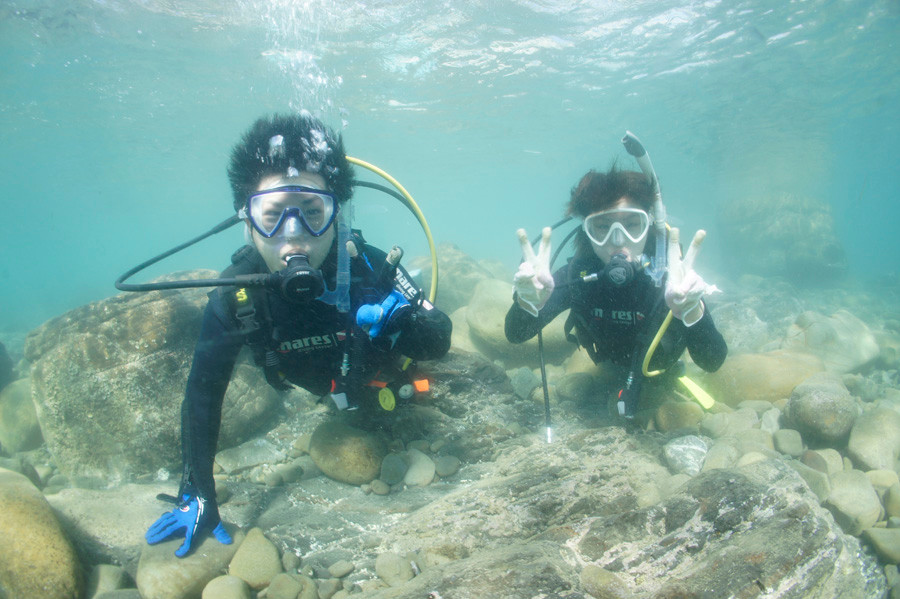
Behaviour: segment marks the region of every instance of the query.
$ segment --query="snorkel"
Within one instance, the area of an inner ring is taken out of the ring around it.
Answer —
[[[336,306],[339,312],[344,313],[348,312],[350,308],[349,288],[350,284],[350,258],[347,245],[350,241],[351,228],[347,214],[349,210],[345,207],[339,211],[337,218],[337,272],[334,290],[326,289],[317,299],[324,303]]]
[[[634,134],[626,130],[622,142],[627,152],[634,157],[651,187],[654,197],[654,202],[652,210],[653,224],[655,231],[655,254],[650,257],[650,264],[646,271],[657,287],[661,286],[663,277],[667,269],[666,240],[666,210],[662,200],[659,182],[649,156],[644,147]]]

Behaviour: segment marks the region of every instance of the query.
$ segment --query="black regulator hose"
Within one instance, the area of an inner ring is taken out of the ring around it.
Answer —
[[[166,281],[138,284],[128,284],[124,281],[137,273],[190,246],[195,244],[240,222],[240,218],[235,214],[203,234],[183,243],[136,266],[123,273],[115,282],[115,287],[122,291],[144,292],[158,290],[180,289],[224,286],[237,284],[261,286],[266,284],[268,275],[260,275],[266,279],[257,281],[251,280],[260,277],[248,276],[248,280],[230,278],[222,279],[218,278],[212,279]]]

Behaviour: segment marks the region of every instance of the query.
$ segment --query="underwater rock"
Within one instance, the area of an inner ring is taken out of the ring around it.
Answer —
[[[81,565],[73,547],[65,535],[50,506],[37,488],[24,475],[0,468],[0,551],[0,596],[19,599],[68,599],[81,596],[84,585],[82,577]]]
[[[177,538],[154,545],[144,543],[135,578],[142,599],[194,599],[202,594],[204,587],[224,570],[234,555],[245,535],[237,528],[226,523],[225,525],[234,542],[229,545],[220,544],[212,535],[208,535],[183,558],[176,558],[173,553],[183,543],[184,538]]]
[[[867,580],[858,556],[860,549],[858,540],[841,532],[804,484],[797,484],[797,474],[778,460],[766,460],[745,466],[741,471],[716,469],[700,474],[658,505],[627,511],[594,520],[575,546],[581,558],[616,574],[638,597],[758,596],[762,591],[769,597],[872,597],[866,591]]]
[[[403,479],[409,467],[406,460],[399,454],[393,453],[386,456],[382,461],[380,473],[380,480],[389,485],[394,485],[400,483]]]
[[[215,462],[227,473],[234,473],[267,463],[278,463],[284,461],[286,456],[274,446],[271,442],[264,438],[258,438],[246,442],[238,446],[218,452],[215,457]]]
[[[857,466],[864,470],[874,470],[878,469],[893,470],[897,459],[900,454],[900,415],[893,409],[881,407],[876,407],[864,412],[857,420],[851,431],[847,449],[850,457]]]
[[[658,430],[665,432],[688,428],[696,430],[699,423],[704,417],[704,409],[694,402],[677,401],[669,401],[664,403],[657,409],[654,420]]]
[[[407,486],[425,486],[431,483],[435,475],[435,463],[427,455],[411,447],[407,452],[407,457],[409,461],[409,467],[404,476],[403,481]]]
[[[245,539],[241,542],[229,564],[229,574],[241,578],[253,589],[257,591],[267,586],[274,577],[284,571],[278,549],[263,533],[259,528],[254,527],[247,534]]]
[[[737,272],[756,274],[767,278],[782,276],[799,285],[817,287],[840,280],[846,274],[847,262],[842,243],[836,231],[830,205],[823,199],[796,196],[788,193],[776,193],[767,195],[755,195],[720,204],[718,216],[722,237],[729,242],[724,246],[723,257],[731,263]]]
[[[832,490],[825,502],[825,506],[831,511],[835,519],[844,531],[849,534],[858,535],[864,530],[873,526],[883,516],[883,508],[879,498],[870,481],[862,471],[857,470],[835,473],[830,479]]]
[[[177,488],[172,482],[164,484],[145,485],[129,484],[107,490],[93,490],[73,488],[64,489],[46,498],[58,515],[65,532],[77,549],[79,554],[92,563],[117,563],[122,565],[132,577],[136,574],[138,561],[145,546],[144,533],[159,516],[172,509],[173,505],[156,499],[156,495],[161,492],[177,493]]]
[[[596,599],[627,599],[633,596],[631,592],[621,579],[614,573],[589,563],[582,571],[580,577],[580,581],[586,592],[592,597]]]
[[[781,453],[794,458],[799,458],[803,452],[803,443],[801,434],[797,430],[791,429],[781,429],[772,433],[772,438],[775,449]]]
[[[13,453],[32,450],[40,446],[43,440],[32,397],[30,379],[24,378],[11,383],[0,391],[0,445],[6,452]]]
[[[375,572],[382,580],[390,586],[398,586],[413,578],[414,573],[408,560],[393,552],[387,552],[378,555],[375,564]]]
[[[102,593],[123,589],[128,585],[128,576],[126,572],[122,567],[109,564],[99,564],[91,569],[88,579],[86,593],[87,597],[92,598]]]
[[[856,401],[850,394],[839,377],[829,373],[816,373],[795,387],[785,408],[785,417],[801,434],[805,439],[829,445],[844,445],[859,414],[859,408]]]
[[[694,434],[674,439],[664,446],[664,455],[669,466],[675,474],[684,473],[693,476],[700,473],[708,450],[706,443]]]
[[[435,470],[438,476],[442,478],[446,478],[455,474],[459,470],[461,463],[459,459],[451,455],[438,456],[434,461],[435,463]]]
[[[328,477],[348,484],[359,485],[371,482],[379,475],[382,461],[387,453],[387,448],[381,439],[337,421],[329,421],[320,425],[313,434],[310,444],[310,454],[318,468]]]
[[[201,599],[251,599],[251,593],[249,587],[246,582],[237,577],[229,575],[223,575],[215,578],[208,583],[203,589]]]
[[[72,479],[82,476],[111,482],[129,480],[135,476],[180,464],[180,410],[193,351],[199,332],[201,314],[207,298],[204,291],[196,289],[119,295],[83,306],[47,322],[29,334],[26,343],[26,358],[33,363],[32,376],[33,397],[46,444],[61,472]],[[266,384],[260,371],[245,361],[237,366],[225,396],[219,448],[228,448],[265,427],[278,404],[278,394]],[[215,275],[210,270],[172,275],[180,278]]]
[[[880,558],[887,564],[900,564],[900,529],[892,529],[870,528],[862,532],[862,537],[869,541],[875,549]]]
[[[866,324],[846,310],[839,310],[829,317],[813,311],[808,311],[799,315],[794,324],[789,327],[782,345],[784,349],[796,351],[806,351],[820,358],[828,371],[839,373],[846,373],[857,369],[878,357],[880,350],[874,335]]]
[[[717,372],[698,375],[704,386],[715,399],[733,407],[746,400],[762,400],[772,402],[788,398],[796,385],[813,374],[824,369],[821,360],[814,356],[804,353],[777,350],[771,352],[756,354],[741,354],[729,356]]]
[[[478,283],[486,279],[494,279],[496,275],[496,267],[489,268],[480,263],[451,243],[440,243],[438,247],[438,267],[440,275],[440,290],[437,305],[447,315],[468,304]],[[407,268],[411,270],[421,269],[420,274],[415,277],[419,285],[427,291],[430,287],[432,267],[430,257],[417,257],[411,260]],[[512,279],[511,272],[507,278]]]
[[[539,362],[536,337],[524,343],[512,345],[506,338],[504,330],[506,315],[512,305],[512,287],[511,283],[494,279],[485,279],[476,286],[474,294],[465,312],[471,338],[477,348],[489,358],[501,360],[509,366],[522,365],[536,366]],[[543,328],[543,338],[545,358],[550,363],[560,363],[574,351],[576,346],[566,340],[563,329],[569,311],[565,311]]]

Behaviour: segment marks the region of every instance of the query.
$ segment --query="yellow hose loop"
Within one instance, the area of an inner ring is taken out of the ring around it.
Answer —
[[[646,377],[653,377],[663,373],[665,370],[648,371],[649,364],[654,353],[661,339],[665,333],[673,318],[673,314],[670,309],[669,312],[658,330],[645,355],[642,366],[642,374]]]
[[[360,166],[369,170],[380,176],[392,184],[408,201],[407,207],[413,212],[421,226],[427,239],[431,256],[432,265],[431,286],[428,298],[429,302],[434,303],[437,292],[438,278],[438,265],[436,249],[433,238],[426,220],[423,214],[411,196],[407,191],[396,179],[386,172],[378,167],[357,158],[346,156],[347,160],[351,163]]]

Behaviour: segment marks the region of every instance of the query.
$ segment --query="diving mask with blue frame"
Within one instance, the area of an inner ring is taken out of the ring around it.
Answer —
[[[329,191],[298,185],[286,185],[260,191],[249,196],[245,206],[239,212],[238,217],[248,219],[251,225],[259,234],[268,239],[277,235],[290,236],[299,234],[299,224],[310,234],[315,237],[323,235],[332,224],[338,211],[336,196]]]

